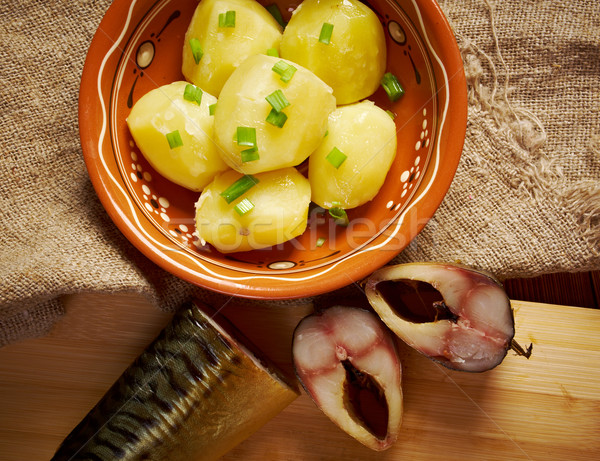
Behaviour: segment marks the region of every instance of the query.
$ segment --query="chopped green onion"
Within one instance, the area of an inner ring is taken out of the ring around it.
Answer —
[[[179,132],[180,131],[176,130],[174,131],[166,134],[166,137],[170,147],[172,149],[183,146],[183,142]]]
[[[334,147],[326,157],[326,160],[337,169],[342,165],[347,158],[347,156],[341,151],[336,147]]]
[[[328,23],[324,23],[321,29],[319,38],[319,42],[328,45],[330,44],[332,33],[334,28],[333,24]]]
[[[245,215],[247,213],[253,209],[255,205],[247,198],[245,198],[239,202],[234,208],[235,211],[241,216]]]
[[[195,102],[199,105],[201,104],[203,92],[201,88],[191,84],[187,84],[184,91],[183,98],[188,101]]]
[[[280,75],[286,70],[288,66],[291,66],[289,64],[282,60],[280,60],[273,66],[272,70]]]
[[[327,129],[323,137],[327,137],[329,132]]]
[[[244,163],[257,160],[260,158],[257,147],[252,147],[252,148],[244,150],[241,153],[241,159],[242,163]]]
[[[390,117],[393,120],[395,120],[396,116],[397,115],[393,112],[389,110],[386,110],[386,112]]]
[[[197,38],[193,38],[189,40],[189,43],[195,63],[198,65],[203,55],[203,50],[200,42]]]
[[[266,9],[274,18],[281,26],[282,28],[286,28],[286,24],[283,18],[278,6],[275,4],[271,4],[265,7]]]
[[[243,127],[239,126],[241,127],[237,127],[236,134],[237,144],[241,146],[257,147],[256,136],[256,129],[252,127]]]
[[[244,175],[232,184],[224,191],[219,194],[225,199],[228,204],[242,195],[259,182],[258,179],[251,175]]]
[[[272,70],[276,73],[280,75],[280,80],[286,83],[290,81],[297,69],[293,66],[282,60],[276,63],[273,67]]]
[[[270,124],[280,128],[282,128],[285,123],[286,122],[288,117],[287,116],[284,112],[278,112],[274,109],[271,109],[271,110],[266,119],[266,122],[270,123]]]
[[[269,56],[275,57],[279,57],[279,53],[277,49],[275,48],[269,48],[266,53]]]
[[[235,27],[236,17],[236,12],[232,10],[230,10],[225,13],[221,13],[220,12],[218,22],[219,20],[219,27],[226,28],[231,28]]]
[[[278,89],[265,98],[276,112],[280,112],[286,107],[290,105],[289,101],[287,99],[282,91],[283,90]]]
[[[326,239],[322,237],[319,237],[316,242],[316,247],[320,247],[325,243]]]
[[[329,210],[329,213],[332,218],[334,218],[336,224],[346,227],[349,223],[349,220],[346,211],[341,207],[339,202],[332,202],[332,206]]]
[[[383,87],[391,101],[397,101],[404,94],[404,90],[394,74],[388,72],[384,74],[384,75],[381,81],[381,86]]]
[[[215,104],[209,105],[208,110],[209,108],[209,115],[214,115],[217,104],[218,103],[213,103]]]

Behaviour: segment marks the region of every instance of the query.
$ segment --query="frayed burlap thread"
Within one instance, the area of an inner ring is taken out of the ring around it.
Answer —
[[[440,2],[454,30],[463,58],[468,87],[469,109],[467,132],[462,159],[452,185],[444,201],[432,220],[418,237],[395,261],[431,260],[456,261],[494,271],[500,278],[523,277],[552,272],[590,270],[598,267],[600,255],[600,159],[596,142],[600,126],[600,45],[600,4],[592,1],[563,4],[558,2],[465,0]]]

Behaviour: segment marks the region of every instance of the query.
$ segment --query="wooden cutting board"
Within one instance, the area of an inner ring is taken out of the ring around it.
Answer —
[[[455,460],[581,460],[600,459],[600,310],[520,302],[513,302],[517,330],[516,339],[523,345],[534,344],[532,357],[528,360],[510,353],[499,367],[482,375],[448,371],[406,347],[400,347],[403,364],[404,419],[399,441],[388,451],[377,453],[364,447],[337,428],[303,395],[270,422],[223,458],[228,461],[239,460]],[[77,295],[66,299],[67,316],[47,337],[0,348],[0,461],[48,461],[57,446],[129,364],[170,320],[171,315],[159,312],[139,296]],[[312,309],[310,305],[293,308],[238,308],[231,302],[225,308],[226,315],[277,363],[290,373],[290,337],[295,324]]]

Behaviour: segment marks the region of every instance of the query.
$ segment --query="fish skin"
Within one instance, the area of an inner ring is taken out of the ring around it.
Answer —
[[[299,395],[297,390],[277,379],[249,355],[246,348],[240,346],[234,336],[222,332],[207,312],[206,306],[191,304],[178,312],[170,323],[153,342],[125,371],[95,406],[62,442],[51,461],[82,460],[104,461],[127,460],[210,460],[218,458],[246,438],[289,404]]]

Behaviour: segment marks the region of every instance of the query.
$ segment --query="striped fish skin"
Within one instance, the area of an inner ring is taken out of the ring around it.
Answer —
[[[223,326],[225,319],[212,320],[209,307],[192,304],[180,310],[158,337],[128,368],[87,415],[64,440],[51,461],[81,460],[98,461],[133,460],[215,460],[246,438],[289,404],[299,395],[297,389],[285,383],[281,375],[272,366],[267,369],[248,350],[247,345],[233,338],[242,336],[231,331],[232,325]]]

